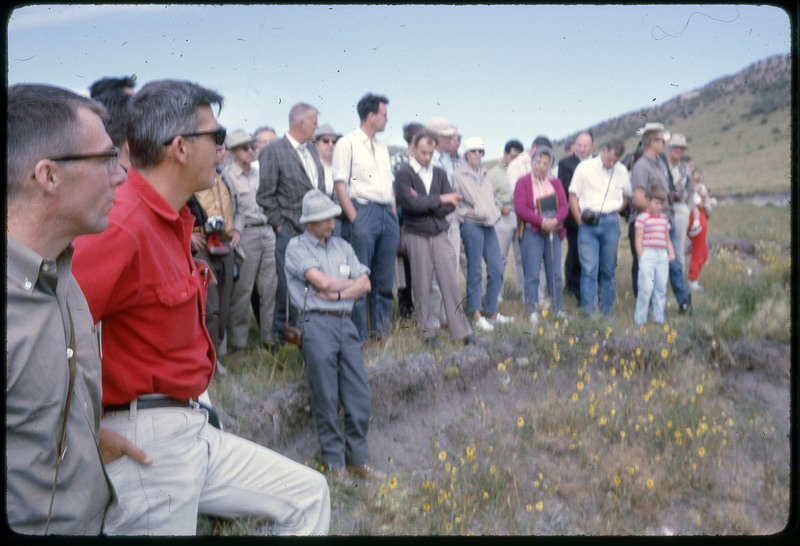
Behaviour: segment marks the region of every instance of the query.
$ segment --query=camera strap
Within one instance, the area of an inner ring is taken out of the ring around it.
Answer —
[[[603,214],[602,209],[610,188],[613,178],[613,174],[616,166],[616,162],[612,167],[606,191],[599,211],[598,210],[598,214]]]

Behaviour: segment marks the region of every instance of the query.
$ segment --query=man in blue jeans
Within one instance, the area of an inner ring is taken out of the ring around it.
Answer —
[[[659,123],[647,123],[643,129],[643,139],[644,153],[636,162],[631,171],[631,185],[633,189],[633,206],[635,214],[629,221],[634,222],[639,212],[645,210],[647,206],[645,195],[646,189],[651,183],[657,184],[663,187],[667,193],[668,197],[661,212],[669,219],[671,225],[670,237],[673,247],[677,248],[677,231],[674,227],[674,212],[672,203],[678,200],[674,187],[670,187],[670,183],[667,173],[666,161],[661,160],[665,145],[664,126]],[[674,260],[669,263],[669,276],[670,284],[679,306],[679,310],[681,314],[691,313],[691,294],[684,281],[683,267],[679,260]],[[634,297],[637,293],[637,288],[634,283]],[[634,260],[634,273],[638,263]]]
[[[353,320],[363,342],[369,337],[379,339],[388,336],[391,328],[395,263],[399,246],[400,236],[390,159],[386,144],[376,139],[376,134],[384,130],[387,122],[386,97],[368,93],[356,104],[361,126],[339,139],[334,150],[332,164],[335,194],[346,217],[342,222],[342,236],[351,243],[360,262],[369,268],[372,292],[357,299],[353,311]]]
[[[624,153],[624,141],[617,137],[611,137],[603,148],[599,156],[583,161],[576,167],[569,189],[570,212],[578,225],[578,250],[581,268],[580,290],[581,294],[581,306],[585,316],[590,317],[596,313],[598,305],[598,272],[599,276],[599,303],[601,312],[607,316],[611,314],[615,299],[616,289],[615,272],[620,229],[618,213],[626,204],[631,195],[631,188],[627,169],[618,161]]]

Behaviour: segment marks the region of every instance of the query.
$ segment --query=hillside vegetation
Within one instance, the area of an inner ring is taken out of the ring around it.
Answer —
[[[718,195],[784,190],[790,189],[791,111],[791,60],[789,56],[774,56],[755,63],[737,74],[720,78],[698,89],[684,93],[658,106],[628,113],[587,128],[593,132],[596,154],[610,136],[620,136],[626,140],[626,150],[633,151],[639,140],[636,131],[648,122],[663,122],[670,133],[685,133],[688,143],[687,154],[694,158],[696,166],[706,171],[706,185]],[[563,140],[553,143],[557,150],[563,150]]]

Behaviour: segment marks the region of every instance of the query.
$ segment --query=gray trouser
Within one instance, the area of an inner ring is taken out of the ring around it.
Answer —
[[[361,352],[361,342],[357,329],[349,316],[335,316],[306,311],[301,352],[306,362],[307,374],[314,400],[318,435],[321,447],[321,453],[325,466],[329,468],[343,468],[345,464],[357,466],[368,462],[367,435],[371,402],[371,390],[368,383]],[[344,439],[340,433],[338,409],[340,402],[344,413]]]

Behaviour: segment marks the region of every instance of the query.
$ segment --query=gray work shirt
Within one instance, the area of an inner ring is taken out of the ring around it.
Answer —
[[[333,277],[354,279],[370,272],[369,268],[359,262],[351,245],[343,239],[334,235],[329,238],[326,245],[305,231],[290,240],[286,250],[285,271],[290,298],[293,306],[302,312],[304,300],[305,272],[315,267],[324,273]],[[305,311],[313,310],[345,312],[351,312],[354,300],[329,301],[321,299],[313,295],[314,286],[309,285]]]
[[[643,188],[646,193],[649,183],[656,183],[662,186],[669,196],[670,190],[666,168],[662,162],[657,158],[651,158],[645,154],[638,159],[631,170],[631,186],[634,191],[638,188]],[[671,203],[667,200],[663,204],[662,214],[668,217],[672,223],[674,220],[674,211]]]
[[[61,534],[100,534],[106,509],[112,498],[112,488],[108,481],[98,443],[102,385],[98,337],[87,302],[71,272],[72,246],[63,251],[55,261],[45,259],[7,235],[7,353],[6,376],[6,441],[7,517],[12,530],[26,534],[44,534],[54,479],[69,380],[68,349],[70,345],[70,326],[67,310],[69,306],[75,335],[76,371],[67,427],[66,451],[61,465],[48,533]]]

